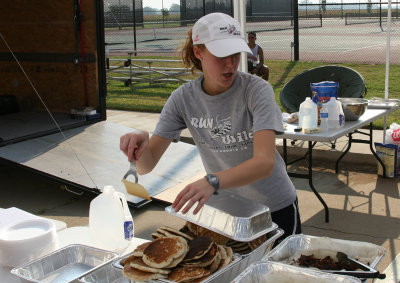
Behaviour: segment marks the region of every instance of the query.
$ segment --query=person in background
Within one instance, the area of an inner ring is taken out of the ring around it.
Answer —
[[[264,65],[264,56],[262,47],[255,43],[256,39],[256,33],[254,32],[249,32],[248,35],[248,45],[252,52],[252,53],[247,55],[248,61],[248,72],[252,74],[257,74],[257,75],[262,77],[264,80],[268,81],[269,77],[269,69],[268,67]]]
[[[284,162],[275,146],[275,135],[284,132],[281,111],[275,100],[273,88],[269,83],[257,76],[238,71],[241,52],[251,52],[241,33],[239,23],[228,15],[221,13],[211,13],[199,19],[188,34],[186,42],[182,48],[181,53],[185,66],[203,72],[200,76],[173,91],[161,113],[153,135],[149,139],[149,132],[139,131],[123,135],[120,139],[120,148],[127,156],[129,161],[135,158],[138,174],[145,174],[153,170],[171,142],[178,141],[182,130],[188,128],[199,151],[207,175],[187,185],[177,196],[171,207],[177,212],[187,213],[193,206],[195,215],[211,197],[218,198],[220,194],[234,194],[264,204],[270,208],[272,219],[284,232],[283,238],[295,233],[301,233],[301,226],[295,187],[288,176]]]

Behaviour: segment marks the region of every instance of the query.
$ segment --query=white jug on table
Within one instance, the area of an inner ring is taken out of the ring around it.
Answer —
[[[125,250],[133,237],[134,230],[132,217],[124,194],[115,191],[114,186],[105,186],[102,194],[101,194],[91,201],[89,212],[89,228],[91,241],[95,247],[119,253]]]
[[[303,130],[305,129],[309,129],[316,128],[318,123],[318,108],[316,104],[312,101],[310,97],[307,97],[304,102],[301,103],[299,109],[299,128],[300,126]]]

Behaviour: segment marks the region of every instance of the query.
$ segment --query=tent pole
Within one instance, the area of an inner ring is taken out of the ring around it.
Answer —
[[[244,5],[245,1],[241,0],[233,0],[233,4],[234,18],[240,23],[241,29],[241,33],[245,39],[246,41],[245,26],[246,19],[245,14],[245,7]],[[247,72],[247,56],[248,55],[243,52],[241,52],[241,58],[239,66],[239,70],[243,72]]]
[[[389,96],[389,75],[390,57],[390,53],[391,23],[391,0],[388,1],[387,20],[387,32],[386,53],[386,58],[385,79],[385,101],[387,101]],[[386,141],[386,137],[385,139],[387,127],[387,118],[385,115],[384,120],[384,121],[383,143],[387,142]]]

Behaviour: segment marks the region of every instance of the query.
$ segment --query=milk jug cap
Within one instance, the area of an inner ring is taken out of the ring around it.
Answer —
[[[104,186],[104,188],[103,193],[110,194],[114,193],[115,191],[114,187],[111,185],[108,185]]]

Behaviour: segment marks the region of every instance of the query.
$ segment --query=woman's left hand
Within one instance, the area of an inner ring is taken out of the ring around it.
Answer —
[[[215,190],[208,182],[206,178],[202,178],[186,186],[178,195],[172,205],[172,207],[177,213],[186,203],[186,205],[182,211],[183,214],[187,213],[194,204],[198,201],[198,204],[193,213],[193,214],[197,214],[198,212],[213,194]]]

